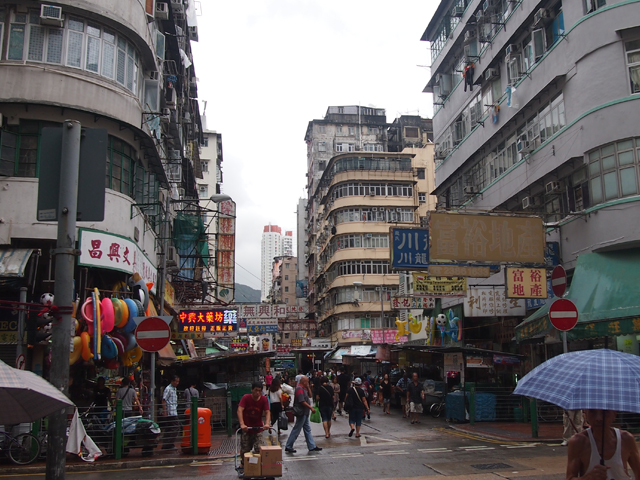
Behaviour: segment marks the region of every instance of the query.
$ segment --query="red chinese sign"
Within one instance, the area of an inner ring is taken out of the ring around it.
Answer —
[[[539,298],[546,299],[548,295],[547,290],[546,269],[542,268],[530,268],[510,267],[506,269],[507,283],[507,298]]]
[[[237,310],[209,309],[211,310],[182,310],[178,316],[179,324],[179,332],[195,332],[218,333],[222,334],[232,332],[237,332]]]

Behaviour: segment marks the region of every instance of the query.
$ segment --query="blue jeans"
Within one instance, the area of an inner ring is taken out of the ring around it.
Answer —
[[[286,445],[286,449],[293,449],[293,446],[296,440],[299,435],[301,430],[304,430],[305,439],[309,450],[313,450],[316,446],[311,433],[310,418],[310,414],[295,417],[295,424],[288,438]]]

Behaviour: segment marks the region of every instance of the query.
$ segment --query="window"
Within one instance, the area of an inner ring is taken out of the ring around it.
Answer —
[[[418,196],[418,200],[420,204],[422,204],[426,203],[426,193],[420,193],[419,191]]]
[[[289,302],[289,298],[285,298],[284,301],[285,304],[288,304]]]
[[[412,138],[419,138],[419,129],[416,127],[405,127],[405,137]]]
[[[290,339],[289,338],[290,333],[286,333],[285,331],[284,336],[284,338],[286,339]]]
[[[355,151],[355,144],[342,143],[340,144],[336,144],[336,152],[351,152]]]
[[[285,275],[285,281],[288,281],[289,280],[289,276],[287,275]]]
[[[209,145],[209,140],[208,136],[205,136],[201,145],[204,147],[208,147]]]
[[[621,198],[638,194],[638,155],[640,148],[640,137],[617,142],[606,145],[589,153],[588,158],[589,192],[591,203],[594,205],[617,198]]]
[[[343,135],[343,127],[340,125],[339,124],[336,128],[336,134],[339,135]]]
[[[318,151],[322,151],[322,152],[326,151],[326,142],[318,142]]]
[[[208,172],[209,170],[209,163],[210,162],[202,160],[204,161],[201,161],[201,168],[202,172]]]
[[[368,129],[368,133],[371,134],[379,134],[379,127],[375,127],[369,126]]]
[[[601,8],[606,5],[606,0],[585,0],[585,7],[586,13],[591,13]]]
[[[290,287],[286,286],[284,288],[285,293],[288,293],[289,292],[289,288]]]
[[[349,126],[348,129],[348,134],[352,136],[355,135],[355,127],[351,126]]]
[[[325,134],[326,128],[324,125],[319,125],[317,126],[318,130],[318,133],[323,134]]]
[[[625,42],[625,47],[629,72],[631,91],[632,94],[640,93],[640,40]]]
[[[420,179],[425,179],[425,169],[423,168],[418,168],[417,171],[417,178]]]
[[[206,199],[208,196],[208,185],[200,184],[198,187],[199,198],[202,199]]]
[[[290,264],[289,263],[285,263],[285,269],[289,269],[290,268]]]

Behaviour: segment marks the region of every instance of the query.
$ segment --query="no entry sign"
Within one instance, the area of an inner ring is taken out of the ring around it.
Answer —
[[[139,323],[136,329],[135,334],[136,341],[142,350],[149,352],[157,352],[167,345],[171,336],[171,331],[169,326],[162,318],[156,317],[147,317]]]
[[[567,281],[567,277],[565,269],[559,265],[553,269],[551,277],[551,284],[553,293],[557,297],[562,297],[566,291]]]
[[[560,331],[568,331],[575,327],[578,321],[578,310],[575,304],[571,300],[565,299],[556,299],[551,305],[549,309],[549,318],[553,326]]]

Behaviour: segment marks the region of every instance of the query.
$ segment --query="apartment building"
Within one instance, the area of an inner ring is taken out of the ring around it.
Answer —
[[[437,208],[453,210],[496,211],[540,215],[546,221],[548,244],[557,244],[560,261],[576,278],[581,276],[579,256],[614,251],[633,262],[633,249],[640,237],[636,224],[627,220],[638,216],[640,126],[636,120],[640,97],[640,2],[634,1],[597,0],[544,0],[442,0],[421,39],[431,43],[431,76],[424,90],[433,94],[435,108],[433,120],[435,143]],[[608,319],[620,316],[607,305]],[[597,271],[591,271],[592,278],[600,278]]]

